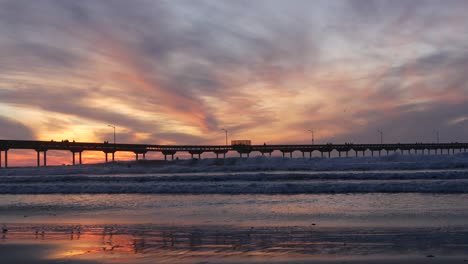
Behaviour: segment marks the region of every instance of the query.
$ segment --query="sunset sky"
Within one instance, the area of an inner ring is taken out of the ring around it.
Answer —
[[[381,140],[377,130],[384,131],[384,142],[434,142],[436,129],[440,134],[441,141],[468,141],[468,1],[446,1],[398,0],[380,1],[362,0],[338,1],[259,0],[253,1],[185,0],[164,1],[44,0],[0,0],[0,139],[72,140],[81,141],[112,141],[112,124],[116,125],[118,141],[124,143],[181,144],[224,144],[224,127],[229,131],[229,139],[251,139],[254,144],[309,143],[311,135],[307,130],[314,129],[316,143],[332,142],[377,143]]]

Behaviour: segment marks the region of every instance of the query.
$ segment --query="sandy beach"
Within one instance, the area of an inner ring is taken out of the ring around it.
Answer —
[[[270,227],[242,228],[223,226],[194,226],[190,227],[164,226],[148,225],[104,225],[80,226],[83,230],[70,232],[76,226],[66,225],[42,225],[36,234],[37,227],[25,225],[15,226],[12,233],[2,238],[0,249],[3,263],[188,263],[377,263],[466,263],[466,248],[459,248],[468,234],[466,229],[449,229],[444,230],[424,228],[416,229],[361,228],[357,229],[341,228],[337,229],[314,227]]]

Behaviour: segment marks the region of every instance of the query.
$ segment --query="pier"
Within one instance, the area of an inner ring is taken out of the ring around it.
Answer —
[[[225,158],[228,152],[237,152],[240,157],[248,157],[253,153],[271,156],[273,152],[277,151],[281,152],[283,157],[293,158],[293,152],[301,152],[303,158],[311,158],[313,152],[318,152],[323,157],[331,157],[331,152],[336,152],[339,157],[349,157],[351,152],[356,157],[365,155],[370,152],[371,156],[378,155],[388,155],[396,152],[402,154],[420,154],[425,155],[436,154],[453,154],[456,152],[466,152],[468,147],[468,143],[413,143],[379,144],[316,144],[294,145],[183,145],[163,145],[141,144],[115,144],[106,142],[102,143],[85,142],[55,141],[6,140],[0,140],[0,168],[8,168],[8,151],[16,149],[36,150],[37,158],[37,166],[47,166],[47,151],[52,150],[57,150],[66,151],[71,153],[71,160],[73,165],[82,164],[82,153],[85,151],[95,151],[104,152],[105,162],[115,161],[115,152],[133,152],[135,155],[135,160],[146,159],[147,152],[159,152],[164,156],[164,160],[173,159],[176,153],[183,152],[189,153],[192,158],[201,158],[203,153],[212,153],[216,154],[216,158]]]

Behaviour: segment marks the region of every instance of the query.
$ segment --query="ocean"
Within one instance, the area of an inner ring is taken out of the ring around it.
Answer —
[[[183,161],[156,166],[150,162],[42,168],[16,168],[0,170],[0,222],[4,231],[0,240],[0,253],[3,257],[2,263],[462,263],[468,260],[468,159],[465,154],[451,156],[422,156],[414,157],[394,156],[379,158],[294,160],[259,158],[246,160],[232,159],[220,165],[219,160]]]

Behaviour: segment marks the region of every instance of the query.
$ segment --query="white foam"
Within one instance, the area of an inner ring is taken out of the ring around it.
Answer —
[[[0,193],[7,194],[89,193],[152,193],[193,194],[286,194],[313,193],[355,193],[388,192],[394,193],[407,192],[438,193],[468,193],[468,154],[458,154],[451,156],[408,156],[394,155],[376,158],[364,157],[359,158],[305,159],[291,159],[258,157],[247,159],[232,158],[224,160],[209,159],[201,160],[184,160],[168,163],[163,166],[152,166],[150,162],[97,165],[52,167],[46,168],[17,168],[0,170]]]

